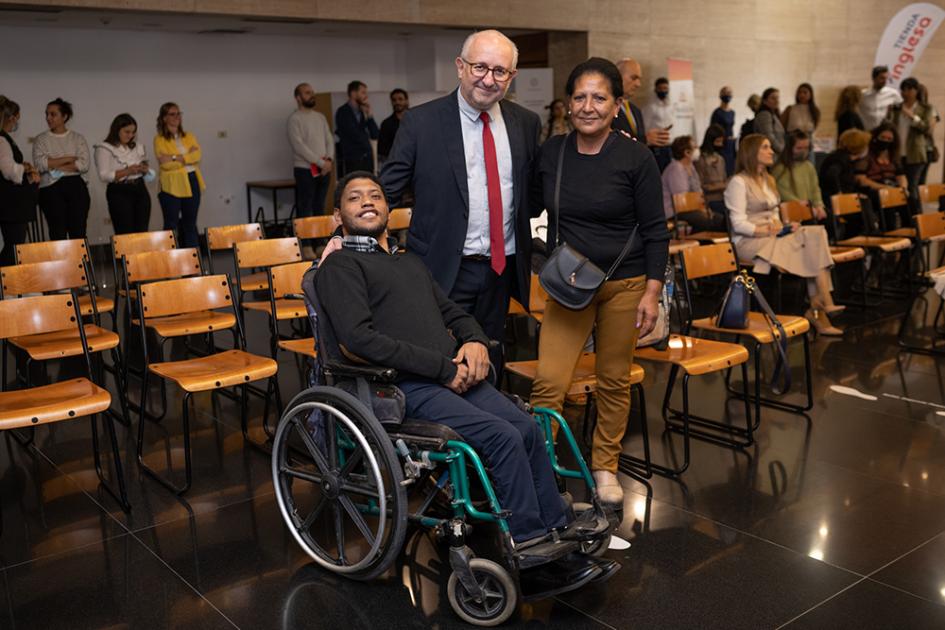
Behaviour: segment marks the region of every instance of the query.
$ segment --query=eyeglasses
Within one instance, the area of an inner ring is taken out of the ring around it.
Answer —
[[[465,59],[461,58],[462,61],[469,66],[472,76],[478,79],[481,79],[491,72],[495,81],[502,83],[509,81],[516,73],[516,70],[510,70],[499,66],[491,67],[482,63],[472,63]]]
[[[177,112],[169,112],[165,115],[168,117],[180,117],[183,113],[179,111]]]

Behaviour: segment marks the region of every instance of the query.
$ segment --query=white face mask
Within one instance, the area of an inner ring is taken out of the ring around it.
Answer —
[[[696,148],[692,153],[692,160],[695,161],[699,160],[701,153],[700,148]]]

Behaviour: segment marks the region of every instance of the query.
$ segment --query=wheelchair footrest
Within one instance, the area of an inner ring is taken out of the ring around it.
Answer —
[[[532,601],[551,597],[582,588],[590,583],[604,581],[613,576],[621,566],[616,561],[604,558],[596,558],[582,554],[577,558],[571,555],[546,566],[519,572],[519,582],[523,600]]]
[[[538,543],[521,550],[516,549],[515,554],[518,560],[520,569],[524,570],[536,567],[552,562],[580,549],[580,543],[573,541],[566,541],[557,539]]]

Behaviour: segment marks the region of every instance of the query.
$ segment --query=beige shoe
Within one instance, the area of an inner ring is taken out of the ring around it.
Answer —
[[[592,474],[597,488],[598,496],[602,504],[613,509],[622,509],[623,505],[624,492],[615,473],[604,470],[594,470]]]
[[[832,325],[825,311],[815,308],[811,308],[805,313],[805,317],[809,320],[819,335],[830,336],[841,336],[845,333],[841,330]]]

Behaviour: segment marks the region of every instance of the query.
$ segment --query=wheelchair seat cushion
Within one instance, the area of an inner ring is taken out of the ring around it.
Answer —
[[[388,434],[392,440],[402,439],[406,442],[416,444],[436,450],[443,450],[448,441],[463,441],[462,437],[448,426],[424,420],[406,418],[398,425],[392,425],[388,427]]]

